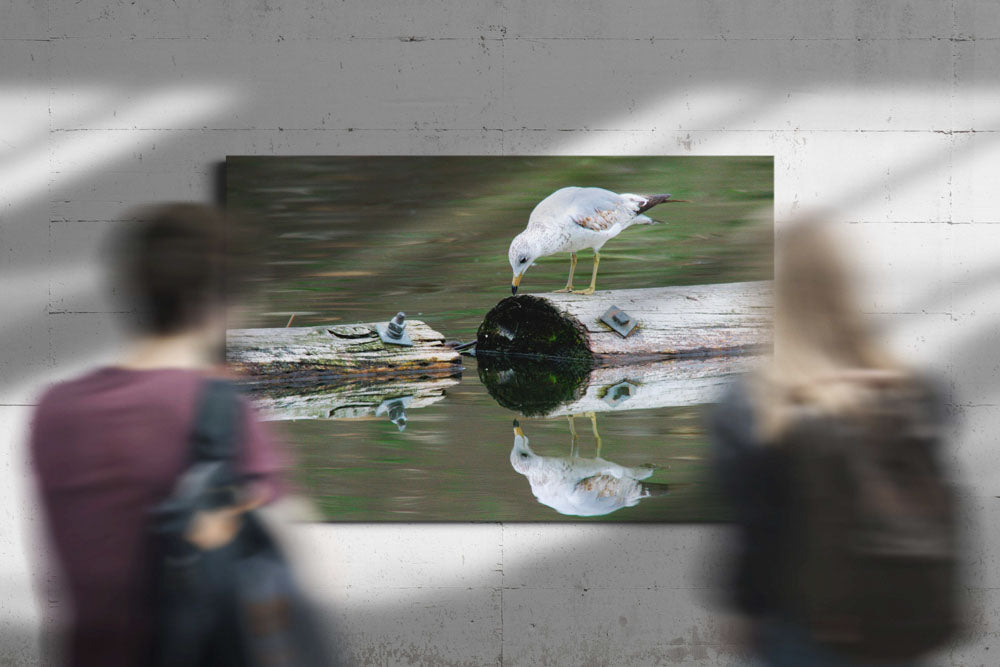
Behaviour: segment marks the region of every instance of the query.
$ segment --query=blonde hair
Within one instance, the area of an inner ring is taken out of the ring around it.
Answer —
[[[876,341],[855,295],[850,265],[843,260],[828,224],[811,220],[792,223],[778,231],[776,238],[776,260],[774,326],[774,358],[752,378],[751,387],[758,416],[759,436],[763,442],[775,442],[794,419],[804,411],[845,416],[860,410],[871,401],[873,392],[904,377],[902,369]]]

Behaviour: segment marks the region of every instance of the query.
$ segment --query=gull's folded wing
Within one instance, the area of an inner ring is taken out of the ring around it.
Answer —
[[[567,208],[567,213],[573,222],[583,228],[597,232],[606,231],[617,225],[626,226],[638,217],[641,212],[665,200],[670,195],[656,195],[649,197],[632,194],[619,194],[599,188],[578,188]]]

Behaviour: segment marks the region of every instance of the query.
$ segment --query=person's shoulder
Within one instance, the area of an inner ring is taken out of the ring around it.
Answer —
[[[928,371],[922,371],[911,375],[912,381],[915,387],[917,387],[924,399],[929,401],[945,403],[951,401],[951,391],[949,386],[943,378]]]
[[[256,400],[241,387],[237,387],[236,395],[236,399],[240,407],[246,418],[261,421],[265,421]]]
[[[722,391],[712,413],[718,416],[748,418],[753,409],[752,398],[752,379],[747,375],[738,375]]]
[[[103,370],[95,369],[76,376],[49,384],[40,390],[37,396],[31,418],[32,441],[35,448],[52,446],[53,442],[52,434],[63,434],[70,424],[75,424],[80,416],[87,412],[87,405]]]
[[[90,389],[101,376],[106,372],[107,368],[98,368],[73,377],[52,383],[44,387],[39,394],[36,403],[38,409],[47,408],[58,405],[64,405],[75,397],[88,394]]]
[[[944,380],[928,371],[907,369],[866,370],[859,373],[855,372],[833,379],[855,382],[861,391],[867,391],[873,400],[881,400],[892,405],[920,405],[924,406],[944,404],[951,402],[949,389]]]
[[[942,426],[953,420],[949,408],[953,402],[953,394],[949,385],[943,378],[928,371],[912,372],[909,376],[909,385],[911,389],[911,400],[917,409],[924,417],[937,425]]]
[[[721,393],[717,402],[710,410],[708,420],[709,428],[719,443],[750,445],[753,441],[755,417],[752,396],[752,380],[747,374],[736,377]]]
[[[205,377],[205,372],[197,369],[172,368],[154,369],[132,369],[115,366],[102,366],[74,377],[51,384],[40,393],[36,403],[38,411],[48,411],[59,408],[70,409],[74,406],[83,404],[94,406],[110,401],[117,404],[125,398],[139,402],[162,400],[169,402],[186,401],[186,397],[195,393]]]

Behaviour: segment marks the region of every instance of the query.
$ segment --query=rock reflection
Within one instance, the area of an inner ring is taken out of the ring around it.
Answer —
[[[669,490],[669,485],[643,482],[658,469],[652,463],[634,467],[626,467],[601,458],[601,440],[597,430],[595,414],[589,414],[597,446],[596,457],[584,458],[579,455],[578,438],[572,417],[568,417],[572,438],[569,457],[546,456],[538,455],[530,448],[528,439],[518,421],[514,420],[514,444],[510,455],[511,467],[528,479],[533,493],[538,501],[563,515],[580,516],[597,516],[606,515],[626,507],[636,506],[643,498],[665,495]]]
[[[480,380],[494,400],[502,407],[516,411],[526,416],[543,416],[563,405],[579,399],[583,394],[591,369],[590,363],[517,357],[479,353],[478,349],[476,360]]]

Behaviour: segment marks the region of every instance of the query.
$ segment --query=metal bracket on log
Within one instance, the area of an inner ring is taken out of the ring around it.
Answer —
[[[616,306],[611,306],[599,319],[624,338],[629,336],[638,324],[638,322],[622,310]]]
[[[388,415],[390,421],[395,424],[400,432],[405,429],[407,422],[407,417],[405,411],[413,397],[411,396],[407,396],[384,400],[377,408],[375,412],[376,416]]]
[[[605,391],[603,399],[609,406],[615,407],[631,398],[635,394],[638,389],[638,385],[630,381],[626,380],[608,387]]]

